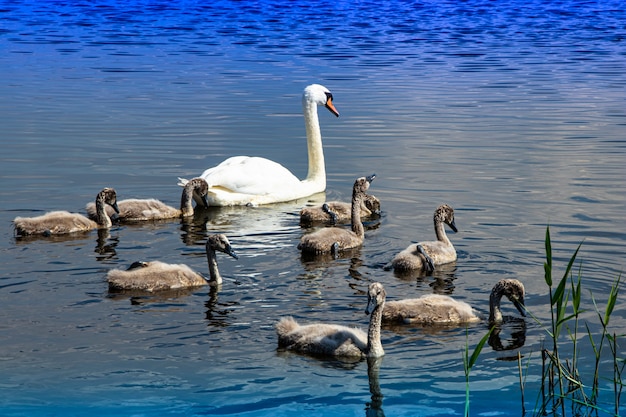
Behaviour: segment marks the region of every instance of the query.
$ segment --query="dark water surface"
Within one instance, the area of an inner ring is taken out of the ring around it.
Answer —
[[[467,340],[472,348],[487,331],[486,324],[444,329],[405,327],[383,329],[385,356],[379,366],[357,363],[322,360],[278,351],[273,323],[289,314],[304,322],[319,320],[367,326],[365,290],[371,281],[383,282],[390,300],[435,292],[451,294],[486,313],[489,289],[499,278],[518,278],[526,285],[528,309],[544,324],[550,318],[543,272],[545,229],[550,223],[558,277],[569,257],[580,243],[586,321],[598,328],[589,290],[603,309],[610,286],[623,269],[626,250],[626,13],[620,1],[590,2],[338,2],[300,3],[219,1],[210,3],[173,2],[1,2],[0,15],[0,122],[1,129],[0,228],[0,414],[5,415],[382,415],[462,415],[466,398],[462,354]],[[381,220],[369,224],[364,246],[339,259],[302,259],[296,246],[304,230],[299,227],[297,213],[308,201],[253,208],[211,209],[190,220],[116,226],[109,231],[49,239],[15,239],[11,219],[60,209],[80,212],[102,187],[114,186],[120,198],[155,197],[175,206],[181,196],[176,177],[192,177],[229,156],[244,154],[270,157],[303,178],[308,167],[300,101],[301,89],[316,81],[332,90],[341,118],[321,112],[328,184],[325,198],[348,200],[354,178],[376,172],[370,192],[382,200]],[[531,359],[525,397],[527,410],[534,408],[540,379],[540,351],[547,336],[541,325],[530,319],[505,323],[500,343],[485,348],[471,374],[472,415],[522,415],[516,355]],[[140,259],[184,263],[205,273],[204,240],[216,231],[227,233],[240,259],[218,258],[225,283],[219,292],[207,288],[150,296],[108,295],[105,272]],[[454,206],[459,233],[450,235],[460,259],[428,276],[400,277],[382,267],[410,242],[432,238],[432,212],[442,201]],[[619,335],[626,326],[626,311],[620,299],[610,325]],[[591,349],[581,342],[582,364],[592,367]],[[610,363],[604,362],[601,375],[612,378]],[[518,317],[511,305],[504,303],[505,314]],[[611,392],[601,394],[610,408]]]

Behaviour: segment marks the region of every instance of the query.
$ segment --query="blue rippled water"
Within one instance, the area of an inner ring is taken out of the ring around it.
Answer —
[[[462,353],[467,343],[473,348],[488,329],[484,323],[462,328],[385,327],[381,338],[387,355],[378,363],[324,360],[279,351],[273,326],[279,317],[290,314],[304,322],[319,320],[366,326],[365,291],[369,282],[382,281],[391,300],[436,292],[450,294],[486,313],[488,292],[498,278],[517,278],[525,282],[527,306],[537,319],[510,320],[484,350],[470,376],[471,415],[520,416],[522,408],[517,353],[528,363],[524,402],[527,411],[535,409],[539,393],[541,352],[550,315],[543,269],[545,227],[550,224],[558,276],[579,244],[586,320],[595,333],[598,327],[590,292],[602,307],[613,281],[623,272],[626,249],[626,184],[623,165],[626,160],[626,13],[621,2],[487,1],[402,2],[170,2],[0,1],[0,186],[0,306],[0,414],[8,416],[164,415],[398,415],[413,416],[462,415],[466,405]],[[62,238],[14,238],[11,220],[59,209],[81,212],[103,186],[114,186],[120,198],[155,197],[175,206],[181,197],[176,177],[192,177],[232,155],[253,154],[277,160],[303,179],[308,166],[300,103],[301,89],[315,81],[330,88],[341,117],[320,113],[328,180],[327,192],[314,200],[349,199],[354,178],[376,172],[370,192],[382,200],[382,218],[368,224],[364,246],[339,259],[303,259],[295,246],[306,229],[299,227],[298,213],[307,200],[265,207],[210,209],[192,220],[116,226],[109,230]],[[219,292],[205,288],[155,295],[109,295],[105,273],[140,259],[182,263],[205,272],[204,240],[211,232],[227,233],[240,259],[219,258],[225,282]],[[449,235],[459,254],[457,262],[427,275],[398,276],[382,267],[410,242],[433,238],[432,212],[443,201],[454,206],[459,233]],[[600,403],[606,409],[613,407],[610,363],[603,361]],[[618,335],[626,325],[626,312],[619,301],[610,322]],[[581,342],[581,372],[592,372],[592,348]],[[503,304],[506,315],[517,316],[512,306]]]

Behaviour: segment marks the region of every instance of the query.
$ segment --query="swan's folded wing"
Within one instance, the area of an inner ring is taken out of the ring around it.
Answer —
[[[208,182],[210,188],[217,187],[234,193],[255,195],[274,194],[300,187],[301,181],[283,166],[273,161],[264,158],[256,157],[236,156],[228,159],[216,166],[207,170],[200,176]]]

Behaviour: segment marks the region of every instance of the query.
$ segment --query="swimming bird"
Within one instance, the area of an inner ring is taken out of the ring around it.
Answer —
[[[426,270],[432,269],[427,266],[429,262],[434,266],[454,262],[457,258],[456,250],[447,236],[443,225],[446,224],[456,233],[457,229],[454,219],[454,212],[453,208],[446,204],[442,204],[434,211],[434,225],[437,241],[426,241],[412,244],[395,256],[385,269],[393,269],[397,271]],[[431,261],[427,261],[425,255],[429,256]]]
[[[350,357],[371,358],[384,356],[384,352],[380,338],[381,319],[385,301],[386,294],[382,284],[378,283],[371,283],[368,289],[368,302],[365,313],[371,316],[367,334],[359,329],[337,324],[315,323],[300,326],[292,317],[284,317],[276,325],[279,347],[302,353],[339,357]]]
[[[317,109],[317,105],[323,105],[338,118],[339,114],[333,103],[333,94],[325,87],[318,84],[313,84],[306,87],[303,92],[302,101],[307,140],[308,158],[308,173],[306,178],[302,181],[280,164],[264,158],[259,157],[237,156],[227,159],[218,165],[204,171],[201,175],[209,185],[208,202],[212,206],[258,205],[290,201],[309,196],[324,191],[326,187],[326,178],[322,140]],[[179,178],[179,185],[184,185],[186,180]]]
[[[313,253],[317,254],[328,253],[336,253],[342,250],[353,248],[361,246],[364,240],[364,227],[361,221],[361,206],[363,202],[365,194],[374,178],[375,174],[370,176],[358,178],[353,185],[353,189],[351,207],[351,230],[338,227],[328,227],[319,229],[311,233],[306,234],[302,237],[298,247],[303,253]]]
[[[53,211],[37,217],[17,217],[13,220],[15,232],[18,236],[35,235],[41,235],[45,236],[65,234],[88,231],[100,228],[111,228],[112,222],[105,210],[105,205],[110,205],[116,213],[119,211],[116,201],[116,193],[114,189],[110,188],[105,188],[100,191],[96,197],[95,204],[96,212],[95,221],[88,218],[78,213],[71,213],[67,211]]]
[[[209,284],[216,286],[222,284],[222,278],[219,272],[216,257],[216,251],[220,251],[238,259],[238,257],[226,236],[222,234],[210,235],[205,245],[210,276],[209,280],[194,271],[185,264],[170,264],[158,261],[144,262],[135,262],[126,270],[115,269],[108,272],[107,279],[110,291],[137,290],[151,292],[200,286]]]
[[[194,198],[203,208],[208,208],[208,203],[206,197],[208,190],[208,185],[204,179],[200,178],[195,178],[188,181],[184,187],[181,196],[180,209],[175,208],[155,199],[126,199],[117,202],[119,210],[117,218],[120,222],[155,220],[167,219],[193,216],[194,212],[193,203]],[[93,219],[96,216],[95,203],[87,203],[86,208],[89,217]],[[107,210],[107,214],[113,216],[112,210]]]
[[[307,226],[317,223],[341,224],[351,221],[351,203],[336,201],[332,201],[316,206],[302,208],[300,212],[300,225]],[[360,208],[361,212],[361,218],[365,218],[374,215],[380,214],[380,200],[373,195],[365,194],[362,204]]]
[[[383,322],[395,323],[436,325],[441,324],[457,324],[482,321],[480,317],[470,305],[464,302],[456,300],[449,296],[437,294],[428,294],[419,298],[390,301],[386,303],[382,315]],[[524,305],[525,290],[523,285],[518,279],[501,279],[494,285],[489,298],[489,323],[495,323],[502,322],[503,318],[500,305],[502,297],[506,296],[514,305],[523,317],[525,316]]]

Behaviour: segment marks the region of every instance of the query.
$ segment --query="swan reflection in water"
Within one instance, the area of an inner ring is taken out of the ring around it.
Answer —
[[[179,310],[184,308],[180,306],[180,299],[196,294],[202,295],[208,288],[207,299],[204,303],[205,308],[204,317],[208,327],[215,328],[221,328],[228,327],[233,320],[231,314],[240,307],[239,301],[220,302],[218,297],[222,286],[207,286],[205,287],[183,288],[172,290],[167,290],[151,293],[147,293],[144,291],[109,292],[106,298],[116,301],[129,301],[131,305],[140,307],[154,305],[166,306],[171,303],[170,310]],[[239,285],[229,281],[226,285]]]
[[[154,304],[167,304],[171,302],[176,302],[175,300],[179,298],[187,297],[200,290],[197,286],[196,288],[183,288],[171,290],[164,290],[157,293],[149,293],[137,290],[135,291],[130,290],[122,292],[110,292],[106,295],[108,299],[119,301],[129,300],[131,305],[140,306]]]
[[[242,227],[251,227],[253,232],[258,229],[270,231],[272,226],[277,224],[282,225],[287,222],[290,227],[295,227],[299,228],[299,220],[298,213],[305,205],[312,204],[321,204],[325,201],[326,193],[322,192],[303,198],[287,202],[271,204],[253,207],[249,206],[211,207],[205,211],[209,214],[209,221],[214,224],[220,225],[226,225],[243,221]],[[250,215],[251,219],[247,220]]]
[[[323,253],[317,254],[313,253],[301,252],[300,258],[303,268],[307,271],[314,271],[314,270],[327,267],[331,265],[335,262],[343,262],[347,260],[353,261],[358,260],[359,264],[362,264],[361,257],[362,250],[361,246],[356,248],[348,249],[335,253]],[[352,266],[351,269],[355,269]]]
[[[236,319],[231,314],[236,310],[240,309],[242,304],[238,301],[234,300],[228,301],[224,301],[220,302],[218,296],[220,291],[220,287],[211,287],[208,295],[208,299],[204,304],[206,309],[205,312],[205,318],[208,327],[215,328],[222,328],[227,327],[233,323]],[[231,286],[240,285],[238,282],[229,282],[228,285]]]
[[[203,245],[206,238],[210,233],[208,226],[208,222],[209,218],[207,209],[197,209],[192,217],[180,218],[180,236],[183,243],[187,246],[196,246]]]
[[[380,357],[376,358],[367,358],[369,388],[371,396],[371,401],[366,404],[366,417],[384,417],[384,412],[382,408],[383,396],[380,386],[379,376],[380,372],[380,367],[384,357]]]
[[[94,252],[99,255],[95,258],[99,261],[103,261],[115,258],[117,254],[116,249],[119,243],[119,236],[112,237],[110,233],[110,229],[98,229],[97,232],[98,236],[96,242],[96,246]]]
[[[384,417],[385,415],[382,407],[384,397],[380,385],[380,369],[385,356],[374,358],[366,358],[367,368],[368,384],[370,396],[370,400],[365,403],[365,417]],[[323,368],[331,368],[340,371],[350,371],[361,370],[363,359],[346,357],[336,358],[313,356],[306,356],[286,350],[278,349],[276,353],[278,357],[285,358],[296,356],[300,357],[304,361],[318,365]]]
[[[185,245],[198,245],[205,238],[207,233],[225,233],[237,240],[238,247],[247,248],[247,256],[257,257],[285,249],[296,249],[296,238],[301,232],[299,216],[300,210],[307,205],[316,204],[322,204],[326,198],[326,193],[319,193],[305,198],[283,203],[278,203],[253,207],[242,206],[222,207],[210,207],[206,209],[196,210],[193,220],[189,219],[183,219],[181,228],[182,232],[181,237]],[[305,254],[301,257],[308,270],[313,265],[307,265],[309,261],[321,266],[325,262],[335,259],[331,256],[309,256]],[[380,226],[380,219],[364,223],[365,231],[375,229]],[[340,254],[335,258],[345,258],[350,256],[349,251],[345,254]]]
[[[526,338],[526,321],[522,318],[517,317],[505,316],[502,322],[495,324],[493,329],[488,339],[488,343],[494,351],[501,352],[506,352],[516,350],[524,346]],[[517,354],[509,355],[510,360],[517,360]],[[506,360],[508,357],[502,357],[501,360]]]
[[[18,236],[14,237],[16,245],[26,244],[30,244],[38,241],[44,243],[68,243],[72,246],[75,246],[82,241],[91,241],[94,237],[91,231],[83,233],[65,234],[45,236],[39,235]],[[117,255],[116,248],[119,243],[119,235],[111,235],[111,229],[96,229],[97,237],[95,241],[94,253],[99,254],[95,257],[99,261],[105,261],[113,258]]]
[[[432,277],[436,282],[430,285],[434,288],[436,293],[445,294],[451,294],[454,289],[454,285],[451,284],[456,278],[457,262],[454,261],[449,263],[437,266],[433,271],[419,270],[408,270],[404,271],[400,270],[393,270],[393,276],[401,280],[406,281],[416,280],[421,281]]]

